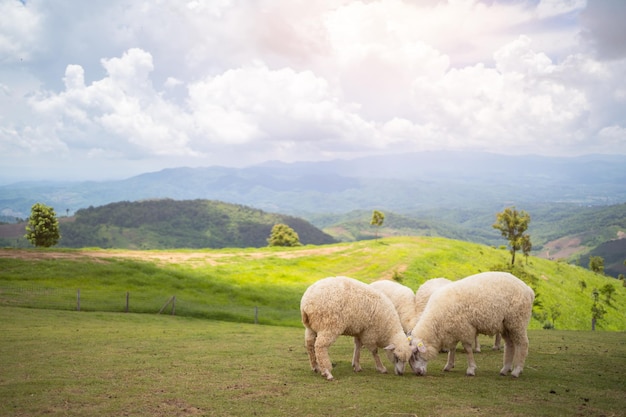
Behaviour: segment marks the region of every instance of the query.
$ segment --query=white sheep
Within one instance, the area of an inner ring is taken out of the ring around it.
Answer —
[[[312,370],[319,373],[328,380],[333,380],[328,349],[340,335],[354,336],[356,347],[352,364],[356,372],[361,370],[359,362],[360,347],[365,346],[371,351],[376,363],[376,369],[383,374],[387,372],[378,355],[377,350],[384,347],[389,358],[395,366],[395,373],[402,376],[407,361],[411,359],[416,348],[412,348],[409,341],[402,328],[399,317],[391,301],[383,295],[364,283],[348,277],[330,277],[318,281],[309,287],[302,296],[300,309],[303,323],[305,327],[305,343]]]
[[[433,292],[451,283],[452,281],[445,278],[435,278],[426,281],[417,289],[415,296],[415,313],[418,319],[424,310],[429,299]],[[501,343],[501,335],[497,332],[492,350],[499,350]],[[477,335],[475,339],[474,348],[475,352],[481,352],[481,346]]]
[[[415,373],[421,375],[425,375],[427,362],[435,357],[442,348],[450,349],[449,358],[444,371],[450,370],[454,365],[454,349],[457,342],[461,342],[467,354],[468,362],[467,375],[475,375],[476,365],[472,350],[472,343],[478,333],[490,335],[500,333],[505,341],[503,365],[500,374],[505,375],[512,370],[512,377],[518,377],[522,371],[528,351],[527,328],[531,317],[533,301],[535,296],[533,290],[512,274],[504,272],[486,272],[467,277],[444,286],[432,294],[422,315],[412,331],[412,342],[418,349],[415,360],[411,364]]]
[[[416,309],[415,294],[411,288],[394,281],[384,279],[373,282],[369,285],[389,298],[392,302],[400,318],[401,324],[406,334],[411,331],[417,321],[418,316]]]

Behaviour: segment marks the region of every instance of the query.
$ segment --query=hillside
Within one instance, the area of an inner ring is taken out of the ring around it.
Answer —
[[[69,248],[92,247],[134,249],[257,247],[267,246],[267,239],[274,224],[281,223],[287,224],[298,233],[301,243],[305,244],[326,244],[336,242],[333,238],[302,219],[291,216],[270,213],[244,206],[206,200],[191,200],[179,201],[168,199],[161,199],[133,202],[120,202],[78,210],[73,218],[60,218],[61,239],[58,246]],[[20,225],[20,235],[11,237],[0,238],[0,245],[13,246],[24,233],[24,225]],[[29,243],[22,237],[17,246],[28,247]],[[7,232],[14,232],[15,225],[3,225]]]
[[[609,206],[576,206],[564,204],[531,204],[533,205],[517,207],[526,211],[532,216],[529,231],[533,245],[533,254],[547,259],[564,260],[587,268],[589,256],[600,256],[605,259],[606,273],[614,277],[626,273],[626,267],[623,263],[626,259],[626,203]],[[342,241],[352,241],[373,238],[377,236],[438,236],[496,246],[507,244],[498,231],[492,228],[496,212],[486,213],[479,210],[466,210],[442,209],[437,211],[417,212],[411,215],[401,215],[391,212],[385,212],[385,221],[380,230],[370,225],[372,212],[361,210],[339,215],[326,215],[312,216],[311,221],[327,233]]]
[[[414,290],[429,278],[444,277],[455,280],[481,271],[506,269],[510,258],[508,251],[482,245],[435,237],[396,237],[350,243],[284,248],[160,251],[0,249],[0,304],[17,305],[18,298],[27,295],[20,302],[33,303],[35,292],[23,292],[23,288],[43,288],[42,296],[52,292],[52,288],[69,289],[65,309],[76,304],[76,287],[85,295],[84,309],[90,309],[88,298],[102,298],[113,312],[123,307],[123,294],[130,290],[132,300],[155,300],[151,305],[143,304],[142,311],[156,313],[170,296],[176,295],[176,314],[239,321],[253,321],[255,305],[259,308],[259,318],[263,323],[301,326],[298,309],[300,297],[309,284],[325,276],[346,275],[366,282],[393,277]],[[540,329],[547,325],[559,329],[590,330],[593,290],[612,286],[614,291],[609,302],[602,294],[599,299],[606,311],[598,329],[626,332],[626,289],[620,282],[573,265],[531,257],[527,262],[521,258],[513,273],[526,281],[536,291],[537,297],[531,328]],[[248,313],[242,313],[247,306]]]

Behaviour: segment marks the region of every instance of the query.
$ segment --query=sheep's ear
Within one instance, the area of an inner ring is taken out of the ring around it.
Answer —
[[[395,345],[393,344],[391,344],[387,346],[383,349],[391,351],[395,350]]]
[[[420,339],[417,344],[417,350],[421,353],[426,353],[427,349],[424,343]]]

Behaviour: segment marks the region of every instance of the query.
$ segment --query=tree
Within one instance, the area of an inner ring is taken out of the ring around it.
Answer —
[[[605,296],[605,300],[606,304],[610,306],[611,305],[612,297],[616,290],[614,286],[611,284],[606,284],[598,291]]]
[[[269,238],[267,239],[269,246],[284,246],[288,247],[301,246],[301,244],[297,232],[286,224],[275,224],[272,229]]]
[[[372,218],[370,224],[379,228],[383,225],[385,217],[384,213],[381,212],[377,210],[373,210]],[[377,228],[376,234],[376,238],[378,238],[378,230]]]
[[[592,331],[595,331],[595,328],[598,321],[602,320],[605,314],[606,314],[606,310],[601,303],[599,299],[599,292],[595,287],[592,293],[593,299],[593,304],[591,309],[592,315]]]
[[[41,247],[48,247],[56,245],[61,237],[60,234],[58,219],[53,208],[41,203],[35,203],[31,209],[31,214],[28,220],[28,224],[26,227],[26,234],[24,237],[30,241],[34,246]]]
[[[591,256],[589,262],[589,269],[594,272],[602,274],[604,271],[604,260],[602,257],[598,256]]]
[[[521,247],[522,251],[526,259],[526,264],[528,264],[528,258],[532,249],[532,245],[529,234],[525,234],[522,236]]]
[[[560,317],[561,313],[560,308],[561,307],[560,303],[556,303],[556,304],[550,307],[550,316],[552,320],[552,323],[553,327],[556,327],[556,319]]]
[[[532,248],[529,235],[525,235],[524,233],[527,229],[531,219],[529,214],[522,210],[518,212],[514,207],[510,207],[501,212],[496,214],[496,222],[491,226],[494,228],[500,230],[502,236],[508,240],[510,249],[512,256],[511,265],[514,265],[516,251],[520,250],[524,246]]]

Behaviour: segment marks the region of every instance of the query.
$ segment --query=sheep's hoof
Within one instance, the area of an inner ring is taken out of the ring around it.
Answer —
[[[466,372],[466,375],[469,376],[475,376],[475,370],[473,369],[468,368]]]

